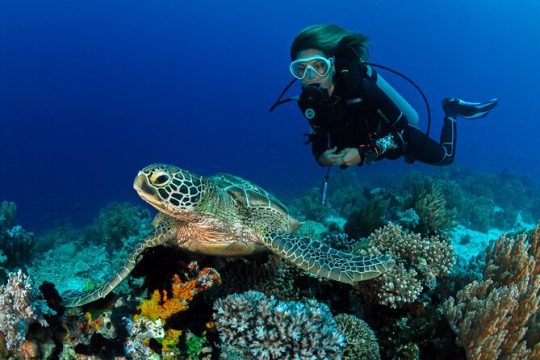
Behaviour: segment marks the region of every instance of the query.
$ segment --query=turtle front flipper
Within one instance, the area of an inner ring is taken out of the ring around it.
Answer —
[[[71,297],[69,295],[63,297],[64,306],[69,307],[74,307],[81,306],[105,297],[107,295],[123,281],[132,271],[140,260],[140,256],[145,249],[163,244],[172,239],[175,238],[176,234],[174,228],[167,226],[162,226],[138,245],[136,249],[131,253],[128,259],[112,279],[95,290]]]
[[[349,284],[374,278],[385,272],[394,265],[394,260],[388,255],[362,257],[340,251],[327,246],[317,241],[291,233],[292,234],[276,234],[264,238],[263,241],[270,250],[280,256],[306,271],[320,276],[326,278]]]

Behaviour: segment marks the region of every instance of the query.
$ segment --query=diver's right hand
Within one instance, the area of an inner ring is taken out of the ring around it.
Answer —
[[[333,148],[326,150],[318,159],[319,164],[322,166],[341,165],[343,161],[343,157],[344,155],[340,153],[336,154],[337,147],[333,147]]]

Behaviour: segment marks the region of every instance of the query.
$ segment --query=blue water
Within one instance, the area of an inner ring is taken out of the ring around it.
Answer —
[[[308,127],[295,105],[283,106],[270,115],[267,110],[288,80],[288,49],[293,36],[307,25],[332,22],[367,35],[372,39],[371,60],[399,69],[414,79],[430,98],[433,115],[432,136],[438,139],[441,122],[440,98],[453,95],[476,101],[500,96],[501,104],[487,119],[460,123],[456,164],[496,173],[506,169],[536,178],[540,176],[537,148],[540,114],[537,89],[540,79],[538,39],[540,35],[540,4],[533,0],[513,2],[487,0],[429,1],[280,1],[266,2],[234,1],[50,1],[2,0],[0,6],[0,199],[17,202],[19,223],[33,231],[66,219],[84,224],[99,208],[112,201],[140,202],[130,185],[139,168],[154,162],[167,162],[207,175],[222,171],[244,176],[277,193],[288,194],[305,190],[306,186],[318,182],[323,174],[303,142]],[[406,165],[401,160],[355,170],[362,176],[414,169],[427,170],[422,164]],[[390,74],[384,76],[409,98],[421,114],[425,114],[420,96],[406,83]]]

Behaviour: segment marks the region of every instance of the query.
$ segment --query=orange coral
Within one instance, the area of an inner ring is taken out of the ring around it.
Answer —
[[[513,239],[502,235],[487,251],[483,282],[475,281],[459,291],[455,299],[451,297],[445,304],[447,317],[452,328],[457,336],[456,343],[465,348],[468,359],[482,360],[501,359],[540,359],[540,343],[528,342],[526,338],[529,322],[540,309],[540,299],[538,295],[540,288],[540,226],[536,226],[529,240],[524,234]]]
[[[143,316],[147,317],[154,321],[159,318],[165,320],[178,313],[186,310],[189,306],[189,302],[193,299],[195,295],[202,291],[206,290],[215,284],[220,284],[221,280],[217,271],[211,268],[203,268],[194,279],[190,279],[185,282],[182,281],[178,275],[173,275],[171,297],[166,290],[159,291],[155,290],[150,299],[142,301],[138,308]]]

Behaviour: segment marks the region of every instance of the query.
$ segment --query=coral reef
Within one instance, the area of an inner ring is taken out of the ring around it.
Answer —
[[[348,218],[344,228],[345,232],[352,238],[356,238],[356,239],[368,236],[370,234],[376,229],[384,225],[384,216],[390,203],[389,199],[379,197],[369,201],[364,207],[359,210],[352,213]]]
[[[448,168],[437,180],[442,189],[449,208],[455,208],[457,212],[456,220],[466,227],[484,232],[492,228],[509,229],[515,226],[519,215],[527,222],[536,222],[540,213],[540,193],[537,185],[530,179],[512,173],[508,171],[503,171],[499,174],[485,174],[477,173],[469,169],[454,166]],[[421,177],[417,176],[416,181]]]
[[[376,230],[369,236],[370,244],[382,252],[390,252],[397,259],[407,260],[408,263],[418,270],[418,272],[430,282],[432,278],[439,276],[448,274],[454,263],[454,253],[449,241],[446,237],[437,235],[433,236],[425,237],[417,233],[408,232],[403,230],[401,226],[390,223],[384,227]]]
[[[11,293],[0,294],[0,328],[0,353],[0,358],[41,358],[78,359],[102,358],[153,359],[276,359],[280,358],[409,359],[466,359],[487,359],[540,358],[540,314],[537,295],[540,290],[537,260],[539,229],[528,239],[507,235],[483,252],[489,241],[498,237],[503,230],[492,227],[512,226],[540,215],[540,194],[532,184],[511,174],[483,175],[448,168],[428,178],[423,174],[412,175],[401,184],[382,181],[371,187],[360,185],[352,171],[331,174],[327,206],[320,207],[320,189],[314,188],[308,196],[294,202],[301,217],[314,218],[326,225],[307,223],[299,229],[306,236],[351,253],[366,255],[389,253],[396,259],[396,265],[380,277],[351,286],[311,276],[271,253],[235,258],[206,257],[166,247],[148,249],[131,275],[112,296],[80,308],[58,311],[57,315],[46,315],[35,293],[28,295],[33,318],[25,317],[29,313],[15,314]],[[28,251],[36,254],[28,271],[34,282],[54,281],[62,293],[72,288],[89,290],[109,279],[110,274],[120,267],[127,254],[152,228],[149,211],[128,204],[114,203],[102,210],[89,227],[80,229],[64,226],[38,236]],[[10,254],[25,252],[3,245],[25,232],[15,227],[15,204],[4,201],[0,207],[0,281],[9,261],[22,265],[30,259]],[[347,234],[342,232],[343,217],[348,217]],[[454,238],[452,247],[447,237],[451,229]],[[462,254],[455,267],[454,252]],[[44,318],[49,326],[45,329],[40,323]],[[453,214],[459,224],[454,229]],[[474,262],[465,263],[479,253]],[[486,232],[471,232],[472,227]],[[449,296],[455,297],[442,306]],[[203,271],[193,263],[195,258]]]
[[[109,251],[117,250],[125,246],[131,249],[133,245],[138,243],[140,239],[149,234],[153,229],[150,222],[150,214],[148,210],[139,206],[135,206],[129,203],[120,203],[114,202],[109,204],[101,210],[90,226],[84,231],[83,242],[89,244],[93,243],[106,246]]]
[[[424,288],[422,283],[418,277],[418,273],[413,269],[405,267],[403,263],[399,263],[387,272],[388,273],[383,274],[377,294],[379,304],[385,305],[395,309],[405,304],[414,302],[418,299]]]
[[[529,322],[539,310],[540,298],[538,294],[540,287],[540,227],[536,227],[528,240],[524,234],[513,239],[502,236],[488,249],[482,281],[474,281],[458,292],[456,299],[450,298],[445,304],[448,320],[457,336],[457,344],[464,347],[469,359],[540,359],[540,343],[528,343],[525,337]]]
[[[3,252],[3,264],[7,269],[12,270],[18,267],[22,267],[29,263],[34,254],[35,242],[35,238],[34,234],[25,230],[19,225],[15,225],[16,205],[14,202],[2,201],[0,204],[0,257]]]
[[[381,360],[380,351],[376,336],[374,332],[366,322],[353,315],[347,314],[339,314],[334,317],[337,326],[341,333],[345,336],[347,344],[344,353],[343,360],[354,360],[358,359],[369,360]]]
[[[44,243],[50,242],[53,247],[36,255],[28,271],[36,283],[47,281],[53,282],[61,293],[72,291],[90,290],[109,280],[111,275],[121,267],[126,258],[132,251],[152,230],[150,214],[143,208],[125,203],[112,203],[103,209],[88,227],[78,230],[66,225],[55,228],[39,236],[37,242],[39,247],[45,250]],[[126,286],[121,284],[119,291]]]
[[[172,289],[170,293],[165,290],[160,291],[155,289],[150,299],[142,301],[138,308],[140,311],[141,316],[147,317],[153,321],[159,319],[166,320],[172,316],[187,309],[191,301],[198,293],[206,290],[216,284],[221,284],[221,279],[219,273],[215,270],[211,268],[205,268],[198,271],[196,262],[192,262],[190,265],[197,274],[196,277],[187,281],[182,281],[178,275],[174,275],[172,282]]]
[[[456,214],[456,209],[448,209],[446,200],[442,192],[441,186],[435,181],[431,179],[427,179],[415,185],[409,198],[405,200],[404,209],[412,208],[418,216],[419,220],[418,224],[414,227],[414,231],[425,235],[442,234],[448,233],[455,226],[454,221]]]
[[[24,351],[28,347],[24,343],[29,326],[33,323],[37,322],[42,326],[49,326],[43,316],[52,312],[43,301],[38,299],[36,294],[33,290],[29,277],[20,270],[8,274],[8,282],[0,287],[0,332],[4,339],[7,350],[12,351]]]
[[[367,199],[365,195],[366,187],[362,187],[359,182],[355,172],[351,171],[342,171],[331,175],[329,179],[328,184],[328,202],[341,216],[348,217],[354,211],[365,206]]]
[[[321,207],[321,202],[322,190],[319,186],[311,188],[307,194],[299,198],[295,198],[288,202],[289,209],[300,219],[311,220],[326,224],[330,216],[342,216],[347,217],[354,211],[364,206],[367,201],[364,195],[364,189],[360,185],[354,172],[348,171],[344,171],[330,175],[328,182],[327,204]]]
[[[389,252],[397,262],[395,266],[387,272],[367,285],[362,284],[357,287],[361,293],[370,292],[369,297],[376,297],[379,303],[393,308],[397,308],[405,304],[415,301],[423,290],[435,289],[437,277],[448,275],[454,264],[454,253],[448,239],[438,235],[427,237],[403,230],[401,226],[390,223],[384,227],[375,231],[368,238],[372,247],[367,250],[360,250],[359,254],[367,254],[376,255]]]
[[[239,258],[226,264],[220,271],[223,283],[221,289],[224,295],[236,293],[242,293],[251,290],[261,292],[268,296],[273,296],[280,300],[291,300],[300,298],[299,290],[295,283],[296,276],[301,270],[273,254],[265,254],[265,259],[257,258]]]
[[[329,206],[321,206],[321,192],[320,188],[315,187],[310,189],[308,193],[301,197],[293,199],[287,202],[287,206],[293,215],[294,213],[296,217],[301,220],[310,220],[322,223],[324,223],[325,219],[331,215],[336,215],[337,213]]]
[[[256,359],[277,359],[288,358],[307,359],[316,358],[341,359],[346,344],[332,317],[328,307],[313,300],[304,303],[296,302],[282,302],[258,292],[251,291],[241,294],[236,294],[217,300],[214,304],[214,318],[222,343],[239,348],[247,349]]]

